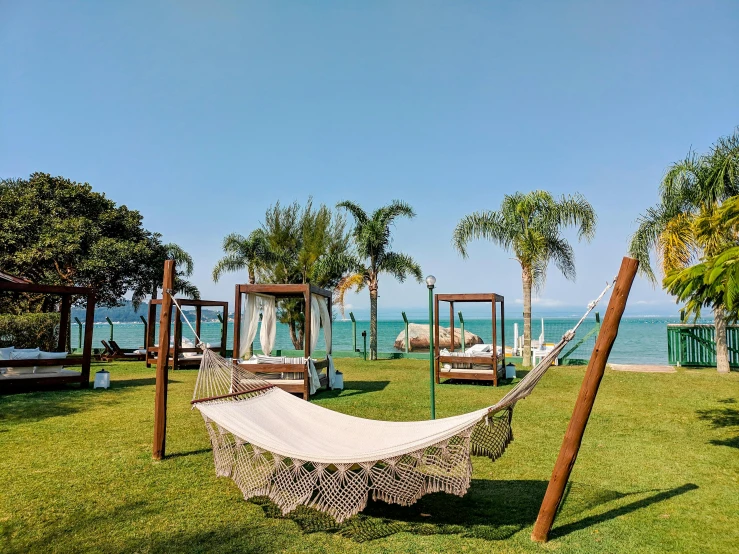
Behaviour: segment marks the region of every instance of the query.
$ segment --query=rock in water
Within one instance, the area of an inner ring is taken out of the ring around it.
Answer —
[[[409,323],[409,351],[415,351],[428,350],[430,341],[429,338],[429,326],[424,324]],[[439,336],[440,348],[450,348],[451,338],[449,328],[440,327],[439,332]],[[465,330],[465,346],[484,343],[479,336]],[[394,347],[398,350],[405,351],[405,331],[401,331],[395,340]],[[454,346],[455,350],[461,348],[461,330],[455,327],[454,334]]]

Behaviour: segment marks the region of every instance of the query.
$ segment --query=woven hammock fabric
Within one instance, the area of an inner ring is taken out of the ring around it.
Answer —
[[[270,384],[209,350],[204,351],[194,397],[196,406],[204,417],[213,449],[217,475],[232,478],[246,499],[266,495],[286,514],[302,504],[327,512],[340,522],[362,510],[370,498],[408,506],[426,494],[441,491],[461,496],[469,489],[472,472],[471,454],[484,455],[494,460],[501,456],[512,439],[511,418],[514,405],[530,393],[573,335],[568,335],[532,370],[494,406],[457,416],[429,421],[395,422],[364,419],[332,411],[298,398]]]

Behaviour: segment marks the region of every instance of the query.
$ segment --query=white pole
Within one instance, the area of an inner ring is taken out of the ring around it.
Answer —
[[[544,318],[541,318],[541,333],[539,339],[539,348],[542,349],[544,348],[545,335],[544,324]]]

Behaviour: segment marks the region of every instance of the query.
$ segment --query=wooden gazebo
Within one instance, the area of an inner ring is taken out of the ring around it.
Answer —
[[[243,295],[250,294],[257,294],[274,296],[276,300],[290,298],[302,298],[305,304],[304,347],[304,356],[307,360],[313,354],[310,349],[311,339],[311,329],[309,323],[311,319],[311,295],[317,295],[327,299],[328,313],[332,314],[332,292],[310,284],[238,284],[235,288],[234,341],[234,360],[238,359],[240,350],[241,312]],[[308,400],[310,396],[310,375],[307,364],[284,363],[256,364],[241,364],[245,369],[253,373],[274,374],[284,373],[303,374],[303,378],[286,380],[280,379],[269,379],[271,383],[290,393],[302,394],[303,398]],[[332,347],[328,344],[327,359],[314,361],[314,365],[317,371],[326,369],[326,380],[324,383],[324,374],[320,376],[321,386],[328,387],[328,357],[331,353]]]
[[[201,337],[202,313],[202,307],[221,308],[223,322],[220,343],[209,348],[224,357],[226,352],[228,317],[228,301],[201,300],[177,298],[177,303],[182,307],[194,307],[195,319],[194,325],[196,334]],[[182,316],[179,311],[175,309],[173,347],[169,357],[173,370],[188,367],[198,367],[202,358],[200,349],[196,347],[182,347],[182,337],[183,323]],[[162,304],[162,299],[154,299],[149,302],[148,315],[149,325],[147,331],[145,350],[147,367],[156,362],[159,348],[155,345],[156,340],[155,335],[156,308]],[[195,355],[185,357],[181,355],[186,353]]]
[[[59,359],[1,360],[0,365],[7,368],[21,368],[81,364],[81,372],[66,370],[56,373],[36,373],[13,375],[11,371],[1,376],[0,383],[0,392],[27,391],[41,387],[65,384],[79,384],[81,388],[89,388],[94,322],[95,296],[93,290],[86,287],[43,285],[35,284],[3,274],[0,280],[0,292],[10,292],[61,296],[59,336],[56,351],[66,353],[73,297],[82,296],[86,298],[85,332],[82,356],[69,356]]]
[[[468,293],[464,294],[435,294],[434,313],[434,341],[435,379],[438,384],[442,378],[460,380],[483,381],[491,381],[497,386],[500,373],[505,371],[505,350],[504,297],[494,293]],[[440,302],[449,302],[450,332],[450,353],[454,353],[455,344],[454,335],[454,303],[491,303],[492,331],[491,352],[474,355],[440,355]],[[501,325],[498,333],[496,318],[498,304],[500,308]],[[500,356],[497,351],[498,344],[502,347]],[[454,369],[454,365],[471,366]],[[444,364],[452,365],[449,369],[443,368]]]

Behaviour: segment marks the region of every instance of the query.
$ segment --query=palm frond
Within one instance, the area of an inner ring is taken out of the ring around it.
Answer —
[[[176,294],[181,294],[193,299],[200,300],[200,293],[198,288],[192,283],[176,275],[174,283],[174,290]]]
[[[356,226],[363,226],[367,222],[368,218],[367,213],[357,204],[351,201],[342,201],[335,206],[338,208],[347,210],[354,218]]]
[[[187,277],[191,276],[194,270],[194,263],[192,257],[183,249],[178,245],[174,243],[163,245],[167,253],[167,258],[175,261],[175,264],[183,273]]]
[[[345,294],[352,289],[359,293],[366,285],[366,276],[361,273],[352,273],[341,279],[341,280],[334,290],[334,301],[339,308],[342,317],[344,317],[345,307]]]
[[[212,272],[212,277],[214,282],[218,282],[222,275],[227,272],[234,272],[242,270],[249,270],[248,262],[246,259],[235,253],[222,257],[216,264]]]
[[[378,273],[382,272],[392,274],[399,282],[404,282],[407,277],[411,276],[415,278],[417,282],[421,283],[423,276],[420,266],[413,258],[406,254],[393,252],[386,252],[382,261],[382,265],[377,268]]]
[[[452,245],[463,258],[467,258],[467,244],[473,240],[482,239],[490,240],[509,250],[517,230],[503,224],[505,219],[500,212],[488,211],[484,212],[476,212],[463,217],[458,223],[453,232]]]
[[[378,221],[379,225],[384,227],[388,227],[393,224],[394,220],[400,217],[412,218],[416,215],[412,207],[406,202],[399,200],[394,200],[388,205],[380,208],[373,213],[371,219]]]

